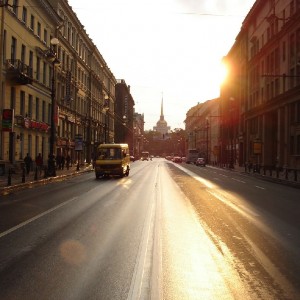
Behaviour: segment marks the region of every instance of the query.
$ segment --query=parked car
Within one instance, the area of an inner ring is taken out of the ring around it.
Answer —
[[[195,165],[200,166],[205,166],[206,165],[205,160],[204,158],[197,158],[196,163],[195,161]]]
[[[174,157],[173,157],[172,161],[176,163],[182,163],[182,158],[177,156],[176,156]]]

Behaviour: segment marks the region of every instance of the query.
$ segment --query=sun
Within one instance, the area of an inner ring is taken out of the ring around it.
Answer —
[[[220,93],[220,89],[223,83],[225,82],[228,75],[228,69],[226,65],[222,62],[212,62],[210,63],[206,62],[202,65],[200,77],[201,91],[201,96],[207,99],[209,99],[219,97]]]
[[[229,72],[228,68],[224,62],[221,62],[220,64],[220,68],[218,74],[218,80],[221,86],[226,80]]]

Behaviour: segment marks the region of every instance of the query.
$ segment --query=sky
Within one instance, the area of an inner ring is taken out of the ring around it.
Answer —
[[[125,0],[90,0],[86,2],[81,0],[68,0],[87,33],[97,47],[116,79],[123,79],[130,88],[131,94],[135,102],[135,112],[144,114],[145,130],[153,129],[160,117],[162,98],[164,118],[173,131],[176,128],[185,128],[184,121],[188,110],[199,103],[219,97],[220,91],[220,84],[224,75],[221,62],[222,57],[226,56],[232,46],[246,16],[256,0]]]

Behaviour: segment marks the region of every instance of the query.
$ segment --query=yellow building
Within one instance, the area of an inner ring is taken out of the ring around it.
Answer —
[[[50,0],[48,1],[32,0],[13,1],[13,5],[2,5],[1,10],[0,36],[1,41],[0,60],[4,64],[0,64],[0,109],[1,113],[0,150],[0,166],[20,166],[27,152],[34,159],[41,152],[45,165],[52,148],[54,154],[71,155],[73,161],[78,159],[82,162],[90,162],[95,148],[107,137],[108,141],[114,141],[114,109],[116,80],[101,54],[88,35],[67,1]],[[13,112],[12,127],[7,126],[10,120],[4,120],[3,115],[8,116],[7,112]],[[79,136],[83,146],[79,152],[75,150],[75,141]]]
[[[55,34],[55,28],[60,24],[61,20],[57,14],[46,1],[14,1],[14,6],[1,6],[1,43],[0,58],[2,63],[0,69],[0,93],[1,97],[0,102],[0,108],[2,113],[4,109],[12,110],[14,114],[13,125],[10,131],[5,131],[2,125],[0,140],[0,160],[5,163],[9,162],[13,164],[23,161],[27,152],[33,159],[38,153],[47,154],[49,131],[49,120],[51,101],[51,75],[53,71],[51,67],[51,63],[46,58],[45,54],[49,48],[51,39]]]

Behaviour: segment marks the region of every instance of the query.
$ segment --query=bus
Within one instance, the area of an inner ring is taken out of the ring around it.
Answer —
[[[150,158],[149,153],[148,151],[143,151],[141,154],[141,159],[142,161],[147,160],[148,162]]]
[[[186,159],[186,163],[195,163],[197,159],[199,156],[199,151],[196,149],[189,149],[187,153]]]
[[[107,177],[110,175],[117,175],[121,177],[129,176],[130,166],[130,160],[129,149],[128,144],[100,144],[97,149],[97,155],[95,165],[95,173],[96,179],[103,177]]]

